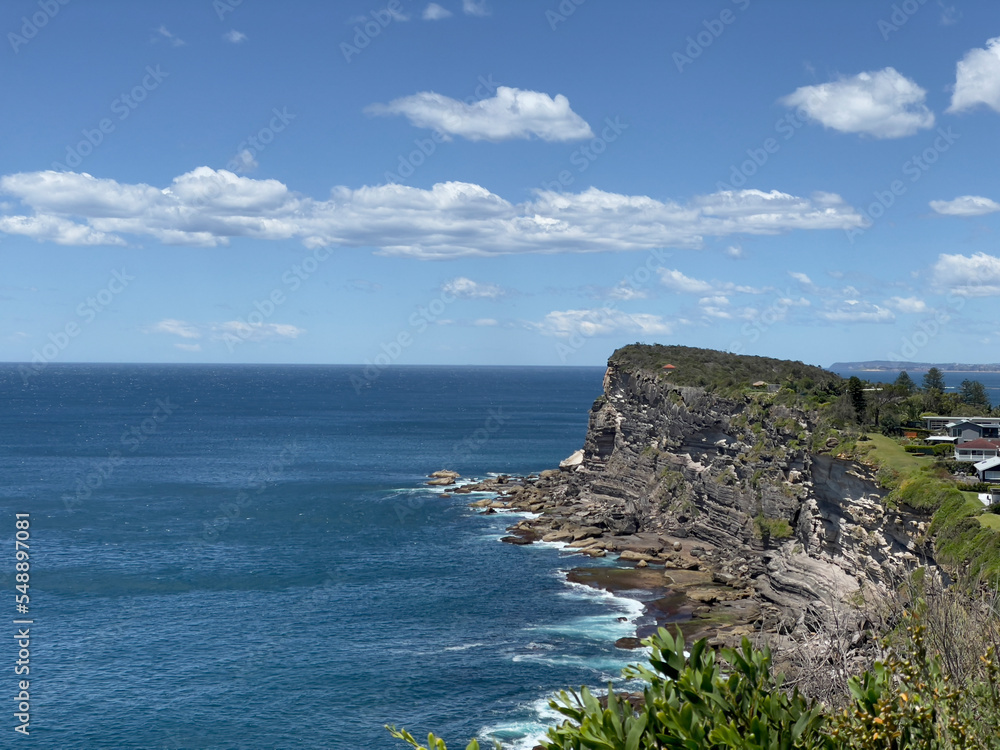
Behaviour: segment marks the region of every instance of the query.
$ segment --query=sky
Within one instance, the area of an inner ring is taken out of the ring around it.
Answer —
[[[365,364],[374,374],[393,364],[602,365],[615,348],[634,342],[692,345],[827,365],[846,360],[999,361],[1000,227],[1000,16],[994,2],[714,0],[710,2],[559,0],[328,1],[195,0],[8,0],[0,10],[0,66],[7,102],[0,148],[0,361],[32,363],[37,372],[53,362],[260,363]]]

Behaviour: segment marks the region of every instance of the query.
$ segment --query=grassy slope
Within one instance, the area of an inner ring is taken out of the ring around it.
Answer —
[[[859,444],[867,462],[879,467],[879,478],[894,491],[889,496],[890,501],[901,502],[917,510],[933,513],[929,531],[934,539],[936,553],[941,562],[955,568],[967,563],[972,576],[979,574],[992,581],[1000,580],[1000,516],[984,512],[984,508],[976,493],[958,490],[952,483],[935,476],[933,461],[928,457],[906,453],[897,441],[881,435],[871,435],[870,440]]]

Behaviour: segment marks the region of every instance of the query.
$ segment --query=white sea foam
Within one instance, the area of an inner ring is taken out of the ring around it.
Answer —
[[[481,642],[474,642],[476,643],[462,644],[464,645],[446,647],[442,650],[447,651],[463,651],[474,648],[484,646],[485,644]]]

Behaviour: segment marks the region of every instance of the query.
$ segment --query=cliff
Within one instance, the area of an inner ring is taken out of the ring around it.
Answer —
[[[511,528],[522,543],[537,538],[565,541],[593,556],[613,551],[644,566],[660,563],[669,568],[699,569],[711,573],[711,581],[753,599],[761,608],[743,614],[775,632],[807,631],[844,620],[861,585],[884,586],[917,563],[934,565],[926,539],[927,518],[886,507],[883,493],[868,467],[835,456],[838,437],[828,424],[818,425],[813,402],[838,388],[836,375],[803,365],[676,347],[628,347],[612,356],[604,381],[604,393],[592,407],[581,460],[520,486],[503,488],[503,506],[539,511],[541,516]],[[764,368],[776,382],[753,385],[725,374],[737,370],[753,378]],[[794,391],[795,387],[810,389],[814,399]],[[716,593],[715,600],[739,598]],[[664,370],[662,363],[682,362]],[[736,358],[727,369],[725,358]]]

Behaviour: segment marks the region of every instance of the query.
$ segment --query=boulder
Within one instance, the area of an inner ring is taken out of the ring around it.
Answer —
[[[584,452],[581,448],[562,461],[559,463],[559,469],[565,471],[573,471],[583,463]]]
[[[449,470],[439,470],[430,474],[429,476],[436,479],[447,478],[454,479],[459,478],[462,476],[457,472]]]
[[[454,478],[448,477],[442,477],[429,480],[426,484],[432,486],[446,486],[454,484],[455,481]]]

